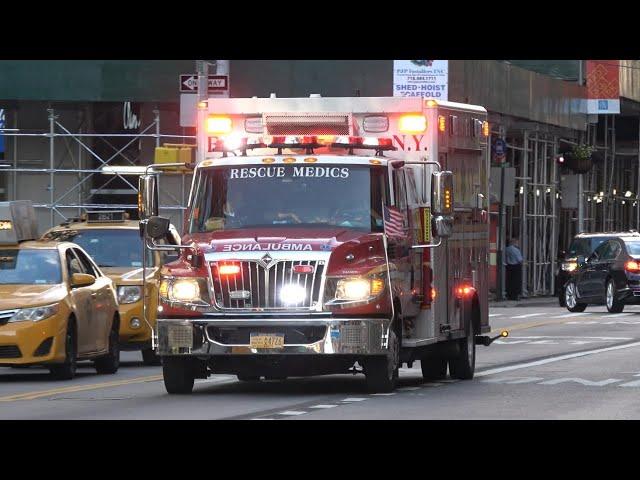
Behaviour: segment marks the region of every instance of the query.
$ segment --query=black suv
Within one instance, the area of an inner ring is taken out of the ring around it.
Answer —
[[[557,272],[555,284],[560,306],[565,307],[565,297],[564,286],[575,271],[577,267],[577,260],[578,256],[583,256],[587,259],[599,245],[606,241],[619,235],[625,235],[625,232],[610,232],[608,233],[581,233],[576,235],[573,239],[567,251],[560,252]]]
[[[583,312],[589,304],[605,304],[609,312],[615,313],[622,312],[625,304],[640,303],[640,234],[633,232],[616,234],[602,234],[601,238],[606,237],[589,256],[585,256],[580,253],[576,254],[576,268],[571,271],[563,289],[565,302],[567,309],[572,312]]]

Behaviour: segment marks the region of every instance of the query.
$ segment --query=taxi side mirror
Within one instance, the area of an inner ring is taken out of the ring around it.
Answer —
[[[88,286],[95,284],[96,279],[93,275],[87,274],[78,273],[74,273],[71,277],[71,287],[76,288]]]

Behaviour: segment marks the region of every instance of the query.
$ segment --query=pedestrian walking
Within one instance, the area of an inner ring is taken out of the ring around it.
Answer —
[[[509,240],[508,245],[505,251],[506,277],[506,291],[508,299],[513,300],[520,300],[522,280],[522,271],[523,257],[519,247],[518,238],[513,238]]]

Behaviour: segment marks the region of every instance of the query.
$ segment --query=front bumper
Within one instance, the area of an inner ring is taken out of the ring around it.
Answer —
[[[185,355],[204,357],[219,355],[381,355],[387,353],[387,344],[390,320],[377,318],[335,318],[326,317],[318,319],[296,318],[280,318],[272,319],[258,318],[236,319],[158,319],[158,355]],[[248,341],[249,333],[282,333],[286,336],[283,348],[251,348]]]
[[[38,322],[24,321],[6,324],[0,327],[0,365],[31,365],[63,362],[65,357],[66,318],[59,313],[53,316]],[[37,350],[47,339],[51,339],[45,348],[40,349],[45,354],[38,354]]]
[[[151,340],[151,330],[143,318],[143,303],[142,300],[129,304],[120,304],[118,309],[120,317],[120,324],[119,335],[120,343],[123,349],[133,349],[144,348],[150,344]],[[150,309],[147,309],[147,318],[153,327],[155,323],[155,315],[150,315]],[[137,318],[140,324],[138,328],[131,327],[131,319]]]

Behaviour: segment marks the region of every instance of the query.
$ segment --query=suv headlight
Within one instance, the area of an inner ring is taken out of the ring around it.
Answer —
[[[142,286],[118,286],[117,292],[118,296],[118,302],[121,304],[129,304],[137,302],[141,299],[142,295]]]
[[[566,271],[571,272],[577,269],[577,262],[573,261],[574,262],[562,262],[561,267],[563,271]]]
[[[52,305],[42,306],[38,307],[21,309],[16,312],[10,319],[9,322],[31,321],[36,322],[43,320],[52,316],[58,312],[58,304],[54,304]]]
[[[385,287],[385,273],[366,276],[341,278],[336,281],[334,292],[327,292],[328,305],[350,302],[368,302],[379,296],[383,291]]]
[[[174,302],[194,305],[199,306],[206,306],[210,305],[206,278],[184,277],[186,278],[163,278],[160,284],[159,291],[159,295],[161,300],[172,303]]]

